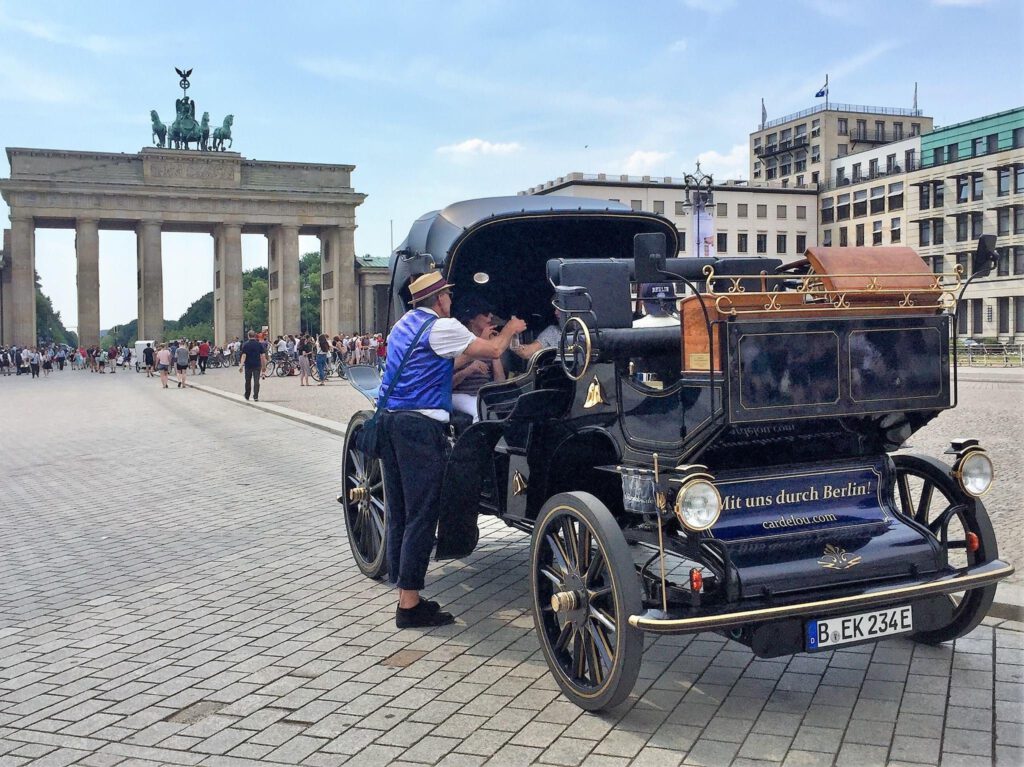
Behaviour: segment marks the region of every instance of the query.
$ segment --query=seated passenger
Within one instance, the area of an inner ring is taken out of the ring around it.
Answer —
[[[555,323],[547,326],[539,333],[533,342],[526,344],[514,344],[509,348],[523,359],[528,360],[538,351],[548,348],[558,348],[561,336],[561,329],[558,323],[561,313],[556,306],[555,311]],[[554,296],[552,296],[552,304],[554,304]]]
[[[479,420],[477,403],[479,390],[483,385],[497,381],[505,381],[506,375],[500,359],[486,360],[474,359],[465,355],[459,355],[454,362],[452,409],[472,416],[474,424]],[[471,295],[461,301],[455,311],[454,316],[479,338],[489,339],[497,334],[492,306],[480,297]]]
[[[640,294],[645,312],[644,316],[633,321],[633,328],[668,326],[679,326],[680,321],[676,308],[676,297],[673,283],[645,283],[640,286]]]

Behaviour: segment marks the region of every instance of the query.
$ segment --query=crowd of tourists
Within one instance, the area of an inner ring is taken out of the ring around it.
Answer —
[[[76,348],[68,345],[53,342],[34,346],[20,346],[0,347],[0,375],[28,375],[33,378],[47,377],[54,371],[63,371],[67,368],[74,370],[89,370],[97,373],[116,372],[118,367],[127,368],[132,362],[132,350],[128,347],[110,346],[106,349],[96,346]]]

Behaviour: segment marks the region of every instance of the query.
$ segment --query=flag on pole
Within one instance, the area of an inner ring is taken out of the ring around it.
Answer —
[[[762,116],[762,122],[761,124],[763,129],[767,121],[767,114],[763,97],[762,99],[762,108],[761,112]]]
[[[815,95],[816,98],[828,97],[828,91],[829,87],[828,82],[828,75],[826,75],[826,80],[824,85],[819,89]]]
[[[918,109],[918,84],[919,83],[915,82],[914,90],[913,103],[913,110],[916,112]]]

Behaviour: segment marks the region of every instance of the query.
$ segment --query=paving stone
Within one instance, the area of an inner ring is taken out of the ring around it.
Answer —
[[[925,764],[937,764],[939,760],[940,748],[939,742],[930,738],[922,738],[904,735],[896,735],[892,741],[890,759]]]

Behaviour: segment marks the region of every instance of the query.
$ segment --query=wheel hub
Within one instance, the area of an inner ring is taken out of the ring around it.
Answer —
[[[362,503],[366,501],[369,495],[368,488],[362,485],[352,488],[349,492],[349,500],[353,503]]]

